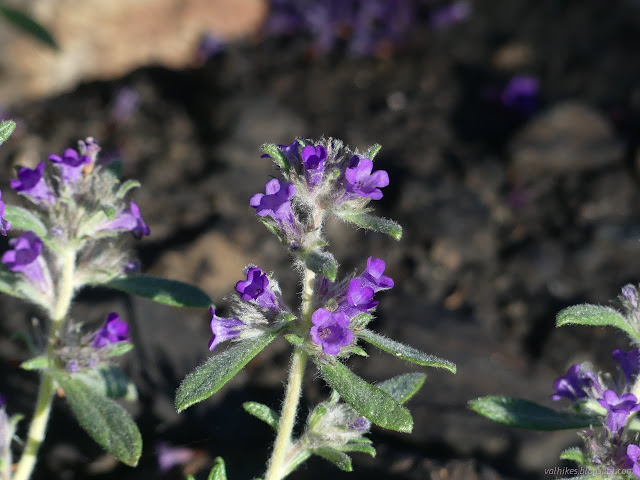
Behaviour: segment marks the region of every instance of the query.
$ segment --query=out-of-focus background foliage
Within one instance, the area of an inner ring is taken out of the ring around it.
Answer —
[[[511,431],[465,410],[467,400],[496,392],[550,404],[551,384],[572,362],[590,360],[610,371],[612,347],[627,348],[625,339],[608,330],[578,328],[554,329],[554,315],[565,306],[582,301],[607,304],[625,283],[640,281],[640,207],[638,137],[640,130],[640,5],[638,1],[471,0],[465,1],[407,0],[316,1],[254,0],[18,0],[7,3],[25,11],[50,31],[60,48],[55,51],[6,23],[0,23],[0,117],[15,119],[19,128],[0,150],[0,183],[5,201],[17,201],[7,187],[15,165],[31,166],[91,135],[103,146],[102,155],[124,160],[124,176],[138,178],[144,186],[134,196],[153,235],[133,245],[146,272],[198,284],[221,306],[248,262],[275,271],[291,302],[300,286],[277,242],[254,218],[248,200],[276,171],[258,152],[262,142],[289,143],[296,137],[337,136],[356,148],[382,143],[376,166],[388,171],[392,181],[376,211],[402,223],[406,231],[400,243],[332,222],[328,226],[333,249],[344,273],[363,268],[368,254],[384,258],[397,287],[381,296],[376,323],[382,333],[458,363],[458,375],[430,370],[426,388],[409,403],[417,421],[412,436],[375,430],[378,458],[355,457],[355,473],[345,474],[315,459],[291,478],[412,479],[538,479],[545,469],[559,465],[558,452],[578,441],[574,432],[538,433]],[[108,311],[117,311],[131,323],[136,349],[123,366],[139,385],[140,401],[131,407],[146,441],[140,466],[132,471],[104,455],[74,423],[63,403],[57,404],[36,479],[173,479],[211,464],[213,456],[224,455],[231,480],[260,474],[272,436],[270,429],[242,411],[241,402],[252,400],[279,405],[289,349],[281,342],[268,349],[218,395],[178,416],[173,409],[173,394],[182,377],[208,356],[208,312],[172,309],[122,295],[96,290],[83,293],[72,315],[97,325]],[[38,312],[5,297],[0,304],[0,391],[9,395],[8,412],[31,412],[36,386],[35,375],[16,368],[28,356],[24,345],[8,336],[19,330],[33,332]],[[379,380],[417,368],[372,351],[370,360],[354,359],[354,369],[367,379]],[[162,474],[157,458],[168,445],[189,449],[188,462]],[[315,402],[328,392],[309,375],[306,402]]]

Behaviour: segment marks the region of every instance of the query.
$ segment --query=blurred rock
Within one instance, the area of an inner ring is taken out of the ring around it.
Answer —
[[[22,2],[18,0],[10,3],[29,13],[51,32],[60,47],[59,51],[55,52],[13,28],[0,28],[0,102],[4,107],[24,99],[32,99],[67,89],[82,81],[117,77],[143,65],[158,64],[171,68],[184,68],[196,64],[198,43],[203,34],[213,33],[222,40],[230,40],[249,35],[259,27],[266,12],[266,2],[262,0],[151,0],[106,1],[92,0],[80,2],[69,0],[55,0]]]
[[[618,163],[622,160],[623,147],[620,141],[615,135],[610,124],[597,111],[582,103],[569,101],[557,105],[534,119],[517,135],[511,144],[512,168],[517,178],[522,181],[537,179],[542,177],[576,173]]]

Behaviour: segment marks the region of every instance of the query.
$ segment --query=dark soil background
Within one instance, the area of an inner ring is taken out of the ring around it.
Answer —
[[[508,394],[548,404],[553,382],[573,362],[590,360],[607,371],[613,369],[612,348],[628,348],[627,340],[609,329],[554,328],[555,313],[577,302],[608,303],[625,283],[640,280],[640,197],[637,148],[640,129],[640,2],[633,2],[494,0],[474,2],[470,20],[441,31],[424,30],[387,58],[355,58],[338,48],[325,57],[309,56],[295,39],[275,39],[231,45],[200,68],[176,72],[149,65],[115,81],[86,83],[63,95],[14,106],[8,114],[19,122],[19,130],[0,150],[2,184],[7,197],[12,165],[58,153],[87,136],[95,136],[107,154],[124,160],[124,176],[139,179],[144,187],[133,194],[153,234],[133,246],[146,272],[199,284],[221,306],[248,262],[273,270],[292,302],[300,285],[277,241],[256,221],[248,200],[276,170],[258,151],[262,142],[289,143],[296,137],[336,136],[354,147],[382,144],[375,167],[387,170],[392,181],[375,211],[402,223],[405,234],[400,242],[335,223],[328,224],[331,248],[345,272],[362,268],[369,254],[384,258],[397,287],[381,295],[375,327],[386,335],[458,363],[458,375],[431,369],[424,389],[409,403],[416,422],[412,436],[373,430],[378,458],[354,455],[354,473],[346,474],[315,458],[290,478],[411,479],[543,479],[543,469],[560,465],[559,452],[578,441],[574,432],[541,433],[510,430],[484,419],[465,408],[469,400],[486,394]],[[101,290],[83,292],[72,315],[97,325],[109,311],[117,311],[131,323],[136,348],[122,364],[139,386],[140,402],[131,406],[146,444],[137,470],[115,464],[78,428],[62,400],[56,402],[36,479],[121,479],[182,478],[178,469],[162,477],[157,468],[156,442],[198,449],[204,467],[217,455],[226,458],[229,480],[249,478],[262,472],[272,434],[268,427],[243,412],[241,403],[250,400],[279,405],[289,353],[286,343],[273,344],[217,395],[178,416],[173,407],[173,394],[182,377],[208,356],[208,312],[175,309]],[[8,337],[17,330],[31,330],[30,319],[39,313],[5,297],[0,305],[0,389],[9,396],[8,412],[30,413],[38,378],[16,367],[28,355],[21,343]],[[498,94],[514,74],[531,74],[540,80],[539,110],[523,116],[502,106]],[[362,377],[374,381],[419,368],[373,351],[370,358],[349,363]],[[139,106],[123,121],[110,118],[113,100],[120,87],[134,88],[140,95]],[[327,393],[317,376],[309,371],[303,409]]]

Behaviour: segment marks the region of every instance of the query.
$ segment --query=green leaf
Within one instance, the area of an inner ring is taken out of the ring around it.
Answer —
[[[347,452],[356,452],[365,453],[375,457],[377,452],[374,447],[367,443],[353,442],[355,443],[348,443],[340,447],[338,447],[340,451]]]
[[[30,359],[23,362],[20,366],[22,369],[30,371],[35,370],[44,370],[49,368],[50,363],[48,357],[45,355],[40,355]]]
[[[299,346],[303,344],[304,344],[304,338],[298,335],[290,333],[291,334],[285,334],[284,336],[287,341],[293,345]]]
[[[122,370],[114,366],[105,365],[96,369],[84,370],[72,375],[74,379],[78,379],[95,392],[110,398],[122,399],[129,401],[134,401],[138,398],[136,386],[133,383]]]
[[[11,120],[5,120],[0,123],[0,145],[7,141],[15,129],[16,125],[15,121]]]
[[[215,464],[213,468],[212,468],[208,477],[208,480],[227,480],[225,464],[224,460],[220,457],[215,458]]]
[[[44,27],[28,15],[21,11],[4,5],[0,5],[0,14],[4,16],[9,22],[42,43],[55,50],[57,50],[58,46],[53,37]]]
[[[284,172],[288,172],[290,168],[290,164],[288,160],[282,151],[277,145],[273,144],[265,144],[261,147],[261,151],[268,155],[274,162],[277,166],[281,168]]]
[[[392,378],[377,384],[377,387],[386,392],[399,403],[402,404],[406,402],[418,392],[423,385],[426,379],[426,375],[422,373],[407,373]]]
[[[307,421],[309,430],[314,430],[320,421],[326,414],[328,410],[325,404],[322,403],[317,405],[309,415]]]
[[[163,304],[179,307],[195,307],[206,308],[212,305],[213,303],[209,296],[199,288],[179,281],[144,275],[134,275],[115,279],[103,285],[104,286],[144,297]]]
[[[534,430],[551,431],[569,429],[586,428],[592,425],[601,425],[602,417],[573,414],[568,412],[560,412],[527,400],[501,396],[488,396],[469,401],[469,406],[472,410],[498,423],[513,427]]]
[[[410,413],[388,394],[379,388],[365,381],[356,375],[340,362],[328,363],[323,364],[317,363],[318,367],[324,379],[342,398],[348,404],[359,413],[377,425],[393,430],[410,433],[413,426],[413,421]]]
[[[133,343],[126,341],[122,341],[111,345],[109,348],[107,355],[108,358],[117,357],[123,355],[127,353],[133,349]]]
[[[139,188],[141,185],[139,181],[137,180],[131,179],[126,181],[122,184],[118,190],[117,195],[117,197],[121,199],[125,197],[125,196],[131,189],[135,188]]]
[[[136,425],[128,413],[117,403],[95,392],[83,382],[69,374],[59,371],[49,371],[64,391],[68,402],[74,415],[81,426],[92,438],[108,452],[124,463],[131,466],[137,465],[142,449],[142,438]]]
[[[429,366],[447,369],[453,373],[456,373],[456,365],[451,362],[429,354],[424,353],[414,348],[395,341],[378,334],[372,331],[364,329],[358,333],[359,337],[380,349],[397,357],[415,364],[425,366]]]
[[[351,458],[343,452],[334,449],[332,448],[324,447],[322,448],[313,449],[313,453],[329,461],[338,467],[341,471],[352,472],[352,465]]]
[[[374,231],[388,235],[397,240],[400,240],[402,236],[402,227],[397,223],[389,219],[378,217],[365,213],[341,212],[335,212],[339,217],[344,220],[365,229]]]
[[[307,267],[314,272],[322,275],[331,281],[335,281],[337,274],[337,270],[338,266],[337,262],[331,253],[313,250],[306,253],[304,256],[305,263]]]
[[[610,307],[587,304],[579,304],[564,309],[556,316],[556,326],[575,325],[606,326],[611,326],[619,328],[631,336],[635,340],[640,341],[640,338],[638,334],[627,321],[625,317],[618,311]]]
[[[283,234],[274,224],[272,224],[270,219],[263,217],[258,217],[258,220],[272,233],[276,236],[282,245],[288,248],[286,237]]]
[[[279,414],[269,407],[263,404],[256,402],[244,402],[243,405],[244,410],[259,419],[263,421],[273,428],[277,432],[280,419]]]
[[[350,325],[351,330],[359,330],[365,328],[373,319],[373,315],[363,312],[358,314],[351,318]]]
[[[32,231],[39,237],[44,240],[47,235],[47,231],[46,227],[39,217],[34,214],[30,211],[24,208],[11,205],[7,205],[5,208],[5,213],[4,218],[11,223],[12,229],[26,231]]]
[[[244,340],[227,348],[223,352],[215,354],[185,377],[176,393],[176,407],[179,413],[192,405],[208,398],[221,388],[240,370],[275,338],[278,332],[268,332],[256,338]]]
[[[349,351],[354,354],[357,355],[364,357],[368,357],[369,356],[367,352],[362,348],[356,345],[349,347]]]
[[[581,465],[586,465],[586,460],[583,451],[576,447],[572,447],[563,451],[560,456],[560,459],[574,461]]]
[[[375,157],[381,148],[381,145],[377,144],[374,144],[367,149],[363,156],[372,160],[374,160]]]
[[[117,214],[118,213],[117,211],[113,206],[109,205],[102,205],[101,208],[102,212],[106,215],[109,220],[113,220]]]

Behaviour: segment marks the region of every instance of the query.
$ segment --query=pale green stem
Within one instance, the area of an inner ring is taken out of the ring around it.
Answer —
[[[33,416],[30,424],[24,449],[12,480],[29,480],[35,466],[39,448],[44,439],[50,414],[54,391],[54,380],[46,371],[41,374],[40,385]],[[74,291],[74,283],[76,252],[73,248],[63,252],[61,256],[62,271],[58,280],[57,300],[51,316],[47,352],[48,360],[53,361],[55,357],[55,345],[62,328],[70,307]]]
[[[307,352],[301,348],[295,347],[291,363],[285,397],[280,417],[278,432],[272,453],[265,476],[265,480],[280,480],[286,476],[286,458],[291,445],[291,438],[302,388],[302,381],[307,359]],[[302,322],[304,326],[310,324],[314,298],[314,285],[315,273],[306,269],[304,278],[302,312]]]

